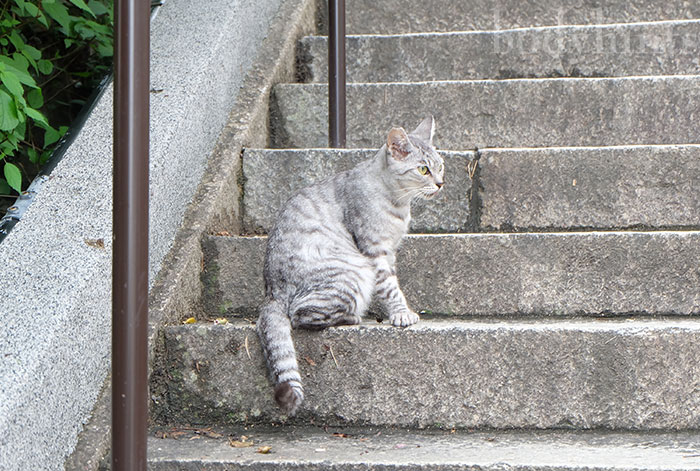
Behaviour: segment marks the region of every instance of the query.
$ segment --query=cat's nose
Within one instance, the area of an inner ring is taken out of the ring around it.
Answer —
[[[441,182],[435,182],[435,185],[439,188],[437,189],[441,189],[444,183],[440,181]]]

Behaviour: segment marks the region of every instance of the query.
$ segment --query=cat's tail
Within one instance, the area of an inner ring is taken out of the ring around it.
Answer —
[[[286,312],[286,307],[282,302],[269,299],[260,307],[257,325],[257,330],[272,380],[275,385],[274,396],[277,403],[288,416],[293,416],[304,398],[303,390],[294,346],[291,334],[291,324]]]

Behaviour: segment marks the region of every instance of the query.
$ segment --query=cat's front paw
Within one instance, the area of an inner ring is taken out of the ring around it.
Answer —
[[[391,315],[390,320],[393,326],[400,327],[406,327],[414,324],[418,322],[419,318],[418,314],[410,310],[406,310]]]

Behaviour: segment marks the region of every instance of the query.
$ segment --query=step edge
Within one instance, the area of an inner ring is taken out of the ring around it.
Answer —
[[[395,330],[400,336],[408,333],[461,331],[466,332],[530,332],[542,334],[553,334],[558,332],[605,333],[614,332],[621,335],[637,335],[641,333],[658,332],[700,333],[700,317],[684,316],[656,316],[652,317],[577,318],[533,318],[522,320],[512,318],[502,319],[494,317],[463,319],[441,318],[421,319],[418,323],[406,328],[394,327],[387,322],[379,323],[366,318],[361,324],[324,329],[328,331],[346,331],[360,333],[369,331],[386,330]],[[223,324],[211,322],[199,322],[192,324],[172,325],[163,327],[165,332],[181,332],[192,333],[197,331],[197,335],[217,330],[242,331],[255,331],[255,324],[243,319],[236,319]]]
[[[465,30],[445,31],[398,33],[385,34],[377,33],[352,34],[346,35],[346,39],[358,39],[424,37],[467,36],[492,35],[514,33],[528,32],[578,30],[584,30],[619,29],[652,26],[665,26],[700,25],[700,19],[672,19],[670,20],[663,20],[628,22],[614,23],[549,25],[543,26],[523,27],[504,29]],[[309,35],[304,37],[299,41],[327,41],[327,36],[321,35]]]
[[[700,74],[675,74],[671,75],[640,75],[601,77],[557,77],[523,78],[485,79],[453,80],[418,81],[372,82],[357,82],[347,83],[348,88],[386,87],[423,86],[457,85],[478,84],[499,84],[519,82],[525,82],[542,84],[543,83],[566,82],[564,81],[585,83],[598,82],[625,81],[650,82],[692,81],[700,79]],[[280,83],[275,85],[274,89],[281,88],[327,88],[328,83]]]
[[[436,149],[440,153],[457,155],[466,154],[472,154],[476,152],[485,153],[508,152],[533,152],[544,151],[551,152],[588,151],[640,150],[659,150],[700,149],[700,143],[679,143],[677,144],[622,144],[599,146],[552,146],[530,147],[486,147],[475,149]],[[272,154],[295,153],[320,152],[339,153],[337,154],[364,152],[378,152],[380,148],[369,148],[365,147],[347,148],[314,147],[302,148],[266,148],[251,147],[243,149],[244,154],[248,152],[267,153]]]
[[[418,239],[436,238],[463,239],[486,238],[502,238],[507,239],[525,237],[588,237],[592,236],[601,237],[626,236],[700,236],[700,229],[694,228],[692,229],[670,230],[665,229],[655,230],[601,230],[567,231],[537,232],[532,231],[526,232],[491,232],[469,233],[408,233],[403,238]],[[255,234],[249,235],[223,235],[211,234],[206,237],[212,240],[266,240],[268,236]]]
[[[565,462],[571,450],[583,451],[584,462],[586,454],[617,449],[628,451],[646,449],[657,459],[661,458],[666,467],[660,468],[633,454],[641,464],[642,460],[649,469],[690,469],[700,458],[697,454],[700,435],[697,431],[665,432],[637,432],[598,430],[531,430],[527,429],[505,430],[480,429],[475,431],[459,430],[417,430],[408,428],[368,427],[331,427],[327,430],[306,426],[284,426],[272,431],[265,426],[246,429],[239,427],[216,428],[225,436],[219,438],[205,438],[192,442],[168,437],[162,438],[149,434],[149,462],[154,464],[184,462],[229,463],[235,461],[240,462],[241,449],[229,448],[226,436],[249,435],[255,444],[247,454],[259,464],[268,463],[279,467],[289,463],[310,465],[317,462],[317,458],[326,458],[325,463],[328,467],[360,462],[362,458],[358,454],[355,459],[328,459],[325,448],[316,449],[327,444],[336,447],[362,447],[362,442],[368,439],[367,445],[374,445],[372,437],[380,437],[382,445],[371,451],[383,453],[392,449],[407,448],[406,442],[419,442],[428,449],[442,441],[453,444],[451,448],[460,449],[466,444],[474,451],[504,448],[513,451],[520,449],[515,447],[541,446],[544,450],[551,450]],[[256,454],[259,445],[270,443],[274,444],[276,440],[304,446],[321,455],[295,459],[282,456]],[[424,467],[445,464],[455,466],[454,460],[444,460],[439,453],[431,462],[398,462],[385,457],[386,464],[414,469],[416,465]],[[519,461],[513,458],[495,463],[488,463],[476,456],[463,459],[459,464],[480,465],[479,469],[492,468],[502,470],[505,463]],[[539,459],[527,457],[528,465],[519,464],[517,469],[552,469],[550,456],[538,456]],[[654,452],[664,452],[680,461],[680,466],[671,466]],[[607,461],[608,469],[645,469],[641,466],[631,468]],[[194,456],[206,449],[219,451],[215,457]],[[564,468],[583,469],[576,465],[569,463]],[[163,452],[157,448],[160,444],[171,449]],[[376,458],[372,461],[375,466],[381,464]],[[202,438],[195,432],[190,432],[195,438]]]

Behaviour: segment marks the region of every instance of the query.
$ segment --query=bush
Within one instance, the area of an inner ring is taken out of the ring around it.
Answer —
[[[0,115],[0,195],[11,196],[13,192],[19,193],[27,181],[31,180],[49,157],[56,144],[95,86],[109,70],[113,53],[112,30],[113,17],[111,0],[44,0],[38,1],[4,0],[0,4]]]

